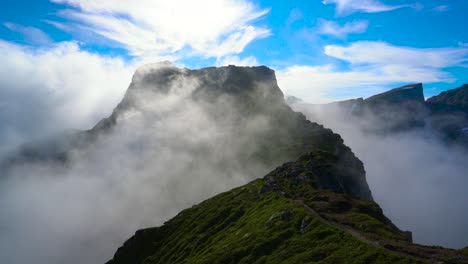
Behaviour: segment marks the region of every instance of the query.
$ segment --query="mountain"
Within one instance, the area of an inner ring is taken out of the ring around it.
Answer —
[[[284,108],[285,102],[279,98],[263,100],[263,94],[271,89],[278,90],[273,71],[263,67],[243,68],[230,66],[221,68],[210,68],[193,71],[170,68],[170,72],[162,74],[166,78],[173,75],[196,76],[200,87],[193,91],[195,99],[199,93],[204,95],[198,99],[210,98],[209,103],[226,93],[243,99],[233,104],[239,107],[244,119],[258,112],[269,113],[276,119],[273,134],[259,140],[265,151],[261,154],[278,165],[290,160],[264,176],[243,186],[221,194],[183,211],[162,226],[140,230],[119,248],[108,264],[141,263],[303,263],[308,262],[331,263],[423,263],[430,262],[453,263],[468,263],[466,252],[436,247],[427,247],[411,243],[411,233],[399,230],[383,213],[378,204],[372,201],[365,179],[362,165],[343,144],[341,139],[330,140],[326,129],[318,128],[313,132],[314,125],[305,120],[301,114],[294,113],[288,108]],[[361,103],[362,115],[367,111],[392,107],[401,108],[401,104],[407,104],[407,113],[412,114],[413,104],[423,104],[422,85],[414,85],[400,88],[383,95],[365,100],[355,100],[344,103],[352,109]],[[141,77],[135,77],[126,97],[131,99],[132,87],[150,87],[161,80],[161,72],[146,71]],[[298,156],[290,155],[281,162],[273,157],[285,152],[289,146],[296,144],[310,147],[292,153],[302,153]],[[290,134],[295,143],[278,141],[277,131],[286,128],[285,134]],[[267,85],[260,84],[262,92],[256,91],[259,81],[254,81],[261,71],[261,76],[269,75]],[[124,99],[117,109],[126,109],[132,100]],[[115,123],[107,119],[97,127],[111,127]],[[291,124],[289,120],[297,120],[298,116],[301,121]],[[234,75],[225,79],[219,76]],[[276,155],[268,154],[273,149]]]
[[[283,93],[278,87],[274,71],[266,67],[212,67],[195,70],[177,68],[169,63],[165,62],[143,66],[137,70],[124,97],[109,117],[102,120],[91,129],[86,131],[79,131],[49,140],[45,142],[27,144],[8,158],[3,167],[15,167],[23,164],[44,162],[64,164],[73,162],[73,155],[77,152],[85,152],[94,145],[98,139],[103,139],[127,126],[133,119],[132,115],[138,115],[142,122],[143,134],[151,129],[151,124],[159,124],[169,116],[174,116],[181,112],[195,116],[200,116],[208,127],[214,127],[216,138],[197,143],[189,155],[216,155],[216,166],[221,171],[251,175],[251,179],[269,171],[279,164],[292,160],[307,152],[318,149],[328,151],[338,156],[345,164],[353,164],[357,169],[347,175],[355,179],[359,186],[356,190],[361,198],[371,200],[372,196],[367,184],[363,164],[343,142],[340,136],[318,124],[308,121],[303,114],[294,112],[285,102]],[[177,146],[170,147],[183,148],[184,138],[192,136],[188,134],[181,134]],[[193,139],[187,140],[185,148],[191,150]],[[226,155],[220,155],[219,146]],[[174,120],[175,124],[185,120]],[[194,126],[198,126],[199,122],[194,122]],[[186,129],[194,129],[189,125]],[[216,147],[209,146],[216,143]]]
[[[101,196],[111,189],[113,194],[105,199],[105,206],[113,209],[117,216],[126,216],[105,223],[111,227],[97,236],[95,227],[91,238],[72,242],[94,248],[116,244],[115,239],[106,240],[110,230],[118,230],[123,220],[134,223],[155,223],[174,215],[170,209],[186,207],[204,200],[199,204],[183,211],[160,227],[140,230],[119,249],[110,263],[302,263],[310,261],[329,263],[414,263],[425,262],[466,263],[466,250],[459,251],[437,247],[425,247],[411,243],[411,233],[399,230],[384,214],[373,198],[366,179],[364,165],[344,143],[340,135],[309,120],[301,113],[295,112],[288,106],[277,83],[274,71],[266,67],[212,67],[195,70],[174,67],[170,62],[143,66],[137,70],[123,99],[108,118],[103,119],[91,129],[84,131],[75,131],[44,141],[24,146],[5,162],[4,175],[13,177],[32,172],[35,178],[52,172],[56,180],[64,175],[69,179],[85,176],[90,179],[104,179],[97,183],[104,186]],[[360,115],[380,108],[383,104],[393,107],[402,103],[421,103],[418,93],[421,88],[417,85],[394,91],[371,100],[359,99],[341,103],[351,115]],[[124,204],[128,214],[119,214],[113,201],[124,202],[129,189],[137,193],[136,203]],[[204,199],[219,192],[225,192],[210,199]],[[102,208],[96,208],[96,221]],[[95,238],[104,239],[93,244]],[[77,258],[76,263],[87,262]],[[230,191],[224,191],[243,185]]]
[[[458,111],[468,113],[468,83],[458,88],[446,91],[445,91],[438,95],[432,97],[427,100],[428,105],[431,110],[436,112],[441,111]]]
[[[297,161],[287,163],[277,168],[261,179],[255,180],[246,185],[221,194],[183,211],[160,227],[139,230],[117,250],[114,257],[106,264],[171,263],[468,263],[468,251],[423,246],[411,243],[411,233],[400,231],[384,214],[376,202],[360,200],[356,197],[349,181],[343,181],[343,176],[354,168],[339,164],[338,157],[328,152],[318,151],[301,156]]]
[[[426,102],[427,107],[429,108],[431,112],[430,123],[431,127],[440,133],[447,141],[468,147],[468,86],[466,84],[458,88],[446,91],[436,96],[429,98]]]
[[[364,100],[361,108],[365,112],[360,114],[367,118],[375,118],[380,122],[374,122],[377,124],[376,128],[381,131],[388,132],[396,132],[416,127],[424,127],[424,118],[426,114],[426,110],[424,105],[423,84],[414,84],[393,89],[384,93],[372,96]]]
[[[437,96],[432,97],[427,100],[424,99],[423,85],[419,83],[395,88],[383,93],[372,96],[366,99],[359,98],[319,105],[311,105],[297,101],[289,104],[296,106],[299,111],[309,111],[313,116],[332,114],[335,118],[350,119],[362,130],[370,133],[383,134],[388,134],[413,131],[416,130],[425,130],[432,134],[437,134],[442,141],[451,144],[468,147],[468,85],[464,85],[459,88],[446,91]]]
[[[423,86],[420,82],[417,84],[408,85],[397,88],[392,89],[386,92],[372,96],[366,99],[365,102],[368,106],[373,107],[377,107],[383,104],[387,104],[398,105],[409,103],[424,103]]]

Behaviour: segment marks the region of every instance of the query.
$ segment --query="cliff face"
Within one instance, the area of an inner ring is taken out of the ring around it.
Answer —
[[[423,84],[414,84],[396,88],[391,90],[368,98],[363,101],[359,111],[354,111],[361,117],[372,120],[373,126],[371,125],[368,129],[372,131],[388,133],[389,132],[397,132],[424,126],[424,120],[427,114],[427,110],[424,104]]]
[[[321,105],[313,105],[301,104],[301,102],[292,102],[291,104],[301,110],[307,111],[314,115],[318,115],[333,116],[335,118],[343,118],[354,122],[356,127],[361,129],[366,132],[381,134],[388,134],[402,132],[408,132],[419,129],[424,129],[432,134],[436,134],[445,142],[452,144],[468,147],[468,85],[464,85],[458,88],[443,92],[439,95],[430,98],[426,101],[424,97],[423,88],[422,84],[412,84],[393,89],[383,93],[372,96],[366,99],[358,98]]]
[[[370,107],[385,104],[394,105],[392,104],[401,105],[407,103],[417,103],[424,104],[425,98],[424,100],[423,88],[422,83],[408,85],[393,89],[383,93],[376,95],[370,97],[365,100],[365,103]]]

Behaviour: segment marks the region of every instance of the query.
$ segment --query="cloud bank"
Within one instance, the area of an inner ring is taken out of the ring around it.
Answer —
[[[383,127],[377,116],[368,115],[363,118],[353,117],[337,107],[329,105],[325,108],[306,104],[294,104],[293,108],[304,113],[311,120],[316,120],[342,136],[344,141],[363,162],[366,170],[367,181],[375,199],[383,209],[385,214],[401,229],[413,231],[414,242],[429,245],[441,245],[454,248],[461,248],[468,245],[468,230],[466,226],[468,219],[468,213],[466,209],[466,203],[468,196],[466,189],[468,182],[466,174],[468,170],[467,151],[454,146],[450,147],[443,143],[428,130],[419,130],[410,132],[389,134],[384,136],[363,131],[369,127]]]
[[[119,43],[134,56],[158,56],[176,53],[192,54],[210,57],[219,57],[240,53],[251,41],[270,35],[270,30],[265,27],[253,26],[254,22],[268,13],[269,9],[261,9],[248,1],[229,0],[215,1],[206,0],[198,1],[185,1],[181,0],[169,1],[159,0],[119,1],[52,0],[53,2],[66,5],[71,8],[60,11],[61,16],[75,23],[75,29],[80,28],[91,31],[111,41]]]
[[[199,87],[201,79],[181,76],[146,75],[155,66],[141,67],[135,75],[127,98],[128,108],[122,108],[117,120],[118,124],[111,132],[98,136],[97,140],[85,148],[73,149],[70,153],[70,160],[65,167],[52,163],[28,163],[15,167],[0,179],[0,232],[0,262],[5,263],[37,263],[41,264],[76,263],[102,263],[111,258],[116,249],[138,229],[154,226],[158,226],[182,210],[221,192],[246,183],[265,174],[273,168],[265,163],[266,155],[258,156],[259,152],[271,146],[270,137],[276,133],[284,133],[283,127],[278,127],[275,114],[263,111],[245,114],[245,107],[239,106],[239,98],[228,94],[218,95],[214,87],[211,95]],[[272,101],[264,98],[265,106],[258,102],[256,108],[271,107]],[[222,83],[221,76],[216,75],[217,79],[209,79],[205,84]]]
[[[68,42],[60,43],[49,48],[32,48],[3,41],[0,41],[0,55],[2,59],[0,66],[0,128],[0,154],[24,142],[43,137],[68,129],[77,128],[89,128],[105,115],[109,114],[122,97],[129,83],[135,67],[126,63],[122,59],[102,56],[81,50],[78,44],[74,42]]]
[[[451,48],[437,48],[421,49],[395,46],[385,42],[359,41],[347,46],[333,45],[325,46],[324,51],[329,57],[337,59],[339,62],[348,64],[348,68],[338,68],[334,64],[315,66],[306,66],[300,65],[288,67],[278,72],[278,78],[280,86],[286,94],[296,96],[313,103],[326,102],[342,98],[366,97],[382,91],[382,87],[390,84],[413,83],[453,82],[457,79],[443,69],[451,67],[465,67],[468,60],[468,49],[463,47]]]

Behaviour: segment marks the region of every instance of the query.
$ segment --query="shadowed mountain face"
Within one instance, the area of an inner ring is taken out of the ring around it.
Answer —
[[[314,115],[333,113],[347,118],[356,123],[356,126],[367,132],[384,135],[393,133],[408,132],[415,130],[425,130],[429,133],[438,135],[440,139],[448,143],[468,147],[468,84],[456,89],[444,92],[425,101],[422,84],[413,84],[393,89],[383,93],[372,96],[366,99],[361,98],[342,101],[321,105],[308,105],[308,109],[317,114]],[[301,102],[294,102],[295,105],[301,105]]]
[[[444,92],[437,96],[432,97],[427,100],[426,105],[430,109],[431,113],[430,123],[432,127],[444,136],[448,141],[463,145],[468,148],[468,85],[463,85],[462,87]]]
[[[331,108],[337,106],[347,113],[354,116],[368,120],[370,125],[363,128],[370,132],[379,133],[389,133],[402,131],[416,127],[420,127],[424,126],[424,119],[427,113],[424,103],[423,89],[422,84],[415,84],[396,88],[381,94],[375,95],[364,100],[362,98],[349,100],[330,104]]]
[[[468,113],[468,83],[458,88],[446,91],[437,96],[434,96],[428,99],[427,102],[428,105],[431,110],[436,112],[441,111],[458,111]]]
[[[180,69],[164,63],[141,67],[135,74],[127,92],[110,117],[103,119],[91,130],[72,133],[43,143],[26,146],[8,161],[4,181],[0,186],[0,205],[5,211],[0,216],[0,224],[9,232],[0,238],[0,256],[6,256],[5,263],[90,263],[103,262],[111,256],[117,246],[136,230],[144,227],[160,225],[181,210],[212,196],[258,178],[285,162],[293,160],[310,151],[322,151],[334,156],[333,166],[323,172],[323,187],[364,200],[373,200],[367,184],[363,164],[343,142],[340,136],[318,124],[308,121],[303,114],[294,112],[285,102],[272,70],[266,67],[236,67],[206,68],[198,70]],[[30,239],[31,233],[41,238],[41,243]],[[334,174],[333,181],[326,181],[326,173]],[[25,251],[29,254],[14,254]]]

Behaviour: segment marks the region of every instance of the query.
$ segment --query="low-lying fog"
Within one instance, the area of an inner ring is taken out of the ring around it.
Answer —
[[[336,108],[328,106],[327,110],[315,105],[298,103],[291,105],[295,110],[303,112],[310,120],[314,120],[332,129],[343,137],[345,142],[364,163],[368,182],[374,198],[380,205],[388,217],[399,227],[404,230],[409,230],[413,232],[413,238],[416,243],[435,245],[457,248],[468,246],[468,155],[467,151],[454,146],[450,147],[443,143],[434,135],[424,129],[406,133],[397,133],[380,136],[374,133],[365,132],[360,128],[375,126],[376,118],[356,119]]]

